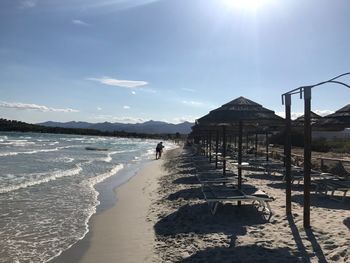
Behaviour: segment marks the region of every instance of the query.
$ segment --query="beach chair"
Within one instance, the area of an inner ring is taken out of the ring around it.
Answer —
[[[350,191],[350,181],[349,179],[337,178],[328,178],[324,179],[314,180],[312,183],[316,185],[316,187],[315,192],[319,194],[323,194],[328,197],[328,192],[330,192],[330,198],[334,200],[343,202],[345,199],[348,191]],[[343,194],[340,198],[340,199],[335,196],[335,192],[339,191],[337,192],[343,192]]]
[[[268,216],[267,221],[272,217],[272,211],[269,202],[275,200],[262,191],[252,187],[248,188],[238,189],[235,187],[227,185],[218,185],[202,184],[202,192],[205,199],[209,207],[212,214],[215,215],[217,210],[218,205],[221,203],[234,202],[250,202],[253,204],[257,204],[258,208],[262,208],[262,212],[268,212]]]
[[[227,176],[223,176],[222,171],[208,171],[204,172],[197,172],[196,174],[197,180],[198,178],[199,183],[204,184],[235,184],[237,185],[238,180],[238,176],[235,174],[231,172],[229,172],[225,175]],[[242,178],[242,180],[247,180],[244,178]]]

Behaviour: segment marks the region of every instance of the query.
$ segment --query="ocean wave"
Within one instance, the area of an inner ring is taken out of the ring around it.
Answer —
[[[10,152],[0,153],[0,157],[3,156],[12,156],[20,154],[32,154],[44,152],[51,152],[58,151],[62,149],[70,148],[73,146],[66,146],[64,147],[58,147],[49,149],[45,149],[35,150],[23,152]]]
[[[101,182],[114,175],[124,167],[123,164],[118,164],[108,171],[97,176],[89,179],[83,183],[88,189],[91,189],[94,196],[93,197],[94,202],[92,203],[90,208],[84,211],[88,213],[88,215],[85,220],[85,229],[83,235],[78,238],[75,242],[70,244],[65,248],[64,248],[58,252],[58,253],[47,260],[44,262],[49,262],[53,259],[59,256],[64,251],[68,249],[78,242],[78,241],[83,239],[89,231],[89,221],[92,215],[96,213],[96,207],[101,203],[98,199],[99,192],[94,188],[95,185]]]
[[[86,183],[91,186],[94,186],[99,183],[114,175],[119,171],[124,168],[124,165],[122,164],[118,164],[108,171],[108,172],[100,174],[87,180],[87,182]]]
[[[35,145],[36,143],[31,141],[23,140],[7,140],[6,142],[2,142],[2,144],[3,144],[19,147],[24,147],[30,145]]]
[[[76,167],[68,170],[59,170],[49,173],[42,173],[26,174],[27,178],[29,177],[33,179],[33,181],[24,182],[17,184],[5,187],[0,188],[0,193],[6,193],[14,191],[32,186],[37,185],[55,180],[59,178],[70,176],[73,176],[79,174],[82,170],[82,168],[80,164],[75,164]],[[46,176],[44,175],[48,175],[47,177],[36,179],[39,177]]]
[[[134,152],[137,150],[130,150],[132,151],[124,150],[121,150],[117,151],[113,151],[108,153],[106,157],[102,158],[101,161],[108,162],[108,163],[112,161],[112,155],[118,154],[121,153],[125,153]]]

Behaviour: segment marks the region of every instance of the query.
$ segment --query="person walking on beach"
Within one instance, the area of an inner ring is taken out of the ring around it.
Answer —
[[[164,146],[163,147],[162,142],[161,142],[157,144],[156,151],[156,160],[161,158],[161,156]]]

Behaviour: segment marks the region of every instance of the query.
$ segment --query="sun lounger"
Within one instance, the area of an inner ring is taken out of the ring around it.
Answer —
[[[329,173],[324,173],[312,170],[310,176],[312,181],[313,180],[322,179],[335,178],[335,175],[333,175]],[[294,184],[294,182],[297,182],[298,186],[304,179],[304,174],[302,170],[292,170],[291,179],[292,184]]]
[[[268,211],[268,221],[272,215],[272,211],[270,207],[269,202],[275,200],[269,196],[265,193],[255,188],[248,188],[244,189],[244,188],[240,190],[234,187],[230,186],[220,185],[222,186],[215,185],[211,185],[204,184],[202,187],[202,191],[205,199],[209,207],[212,214],[215,215],[219,203],[232,202],[251,202],[258,205],[258,207],[261,207],[263,212]]]
[[[238,175],[234,173],[231,171],[227,171],[225,176],[223,175],[222,170],[216,170],[211,169],[207,170],[196,170],[196,176],[198,180],[201,184],[226,184],[230,183],[233,184],[237,184],[238,179]]]
[[[350,181],[349,179],[331,178],[324,179],[314,180],[312,183],[316,185],[315,193],[323,194],[327,196],[329,191],[330,191],[330,198],[334,200],[340,201],[344,201],[346,197],[347,192],[350,191]],[[340,199],[335,196],[335,191],[343,192],[343,194],[341,198]]]

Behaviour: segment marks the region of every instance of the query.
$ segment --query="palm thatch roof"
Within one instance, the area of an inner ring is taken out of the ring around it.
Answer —
[[[210,113],[202,117],[196,121],[197,124],[202,125],[236,125],[239,121],[243,121],[246,125],[248,123],[254,126],[259,126],[263,125],[265,126],[284,125],[284,119],[274,113],[274,111],[265,108],[261,105],[255,102],[244,97],[239,97],[235,99],[210,112]]]
[[[310,113],[311,123],[314,123],[322,118],[323,117],[319,115],[312,111]],[[294,120],[295,123],[303,123],[304,121],[304,115],[301,116]]]
[[[326,116],[320,120],[315,123],[315,126],[329,130],[334,130],[336,131],[341,130],[346,128],[350,128],[350,104],[348,104],[334,113]]]

